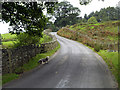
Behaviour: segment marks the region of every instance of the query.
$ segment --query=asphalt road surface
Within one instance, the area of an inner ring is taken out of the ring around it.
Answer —
[[[78,42],[61,37],[55,34],[61,46],[60,50],[52,57],[48,64],[44,65],[35,71],[26,75],[23,75],[23,77],[17,80],[15,80],[3,86],[5,88],[45,88],[111,88],[115,87],[115,82],[110,72],[109,71],[107,66],[103,60],[98,55],[88,48],[82,44],[78,43]]]

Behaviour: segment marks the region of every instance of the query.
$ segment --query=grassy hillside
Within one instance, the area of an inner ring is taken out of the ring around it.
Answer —
[[[102,55],[102,57],[108,65],[110,69],[115,76],[119,83],[120,83],[120,80],[118,80],[118,71],[120,71],[118,67],[118,25],[120,25],[119,21],[108,21],[108,22],[93,24],[89,24],[85,23],[83,24],[79,23],[71,26],[67,26],[61,29],[57,32],[58,34],[58,35],[74,40],[78,41],[88,46],[92,47],[94,51],[96,51],[101,57]]]
[[[70,26],[68,26],[59,30],[57,33],[62,36],[66,37],[70,39],[76,40],[82,42],[84,44],[88,44],[86,45],[90,46],[94,48],[97,48],[99,46],[101,49],[106,50],[104,49],[109,49],[117,51],[118,47],[117,48],[118,44],[118,21],[113,21],[115,22],[110,21],[108,22],[103,23],[91,24],[80,24],[80,23]]]

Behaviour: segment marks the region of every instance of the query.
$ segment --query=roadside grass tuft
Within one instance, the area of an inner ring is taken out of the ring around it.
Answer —
[[[2,84],[4,84],[10,81],[18,78],[20,76],[14,73],[10,73],[12,74],[6,74],[2,76]]]

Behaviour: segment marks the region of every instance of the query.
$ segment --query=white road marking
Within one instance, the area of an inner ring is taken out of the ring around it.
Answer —
[[[57,85],[56,88],[70,88],[70,86],[66,85],[69,83],[69,79],[70,75],[68,75],[60,81]]]

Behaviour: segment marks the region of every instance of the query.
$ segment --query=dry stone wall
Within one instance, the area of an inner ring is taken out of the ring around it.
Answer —
[[[55,37],[48,33],[45,33],[49,35],[54,39],[50,42],[41,44],[39,47],[39,45],[35,45],[23,46],[13,49],[2,49],[2,74],[10,73],[14,73],[15,72],[15,68],[19,67],[28,62],[32,57],[36,56],[36,54],[43,53],[53,49],[57,47],[58,43],[57,44],[57,39]]]

